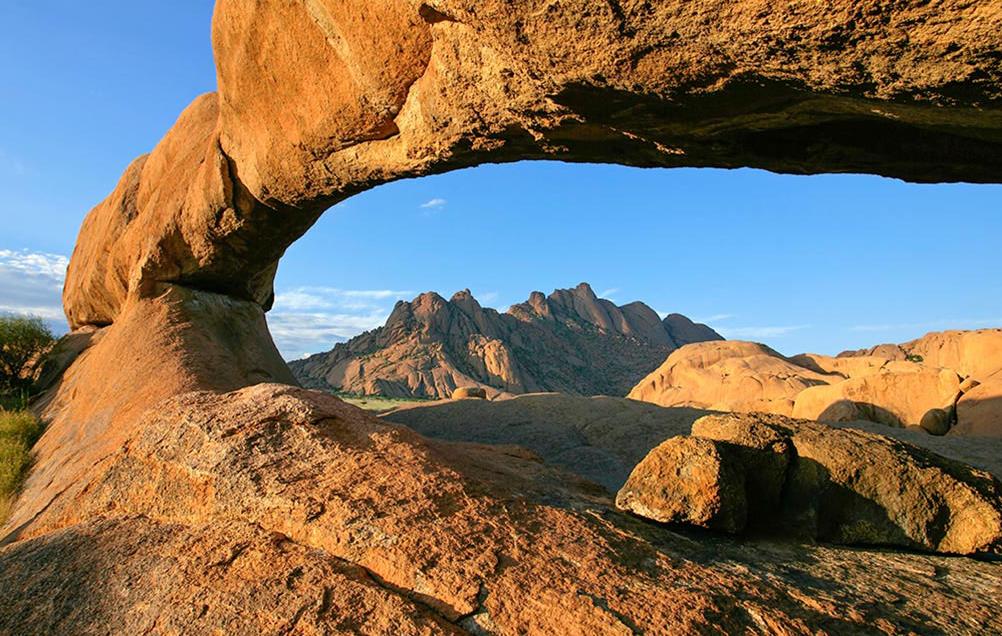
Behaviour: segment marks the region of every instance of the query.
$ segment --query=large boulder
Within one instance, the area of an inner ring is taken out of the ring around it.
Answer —
[[[844,421],[867,420],[894,426],[919,425],[928,412],[935,409],[951,409],[958,398],[961,379],[954,370],[931,367],[906,361],[892,361],[882,366],[877,372],[858,376],[831,385],[811,387],[796,395],[792,416],[799,418],[826,421]]]
[[[666,441],[653,450],[635,469],[616,497],[616,506],[643,517],[666,523],[684,523],[735,533],[744,529],[747,519],[745,472],[739,464],[728,456],[727,448],[711,440],[694,437],[675,437]]]
[[[461,387],[454,390],[451,397],[453,400],[472,399],[487,399],[487,394],[484,388],[480,387]]]
[[[806,388],[844,379],[821,373],[794,364],[772,349],[762,344],[738,341],[714,341],[686,345],[671,354],[662,365],[637,384],[629,394],[629,398],[667,406],[686,406],[713,410],[770,412],[788,415],[792,412],[796,396]]]
[[[818,423],[764,414],[706,416],[693,425],[693,438],[676,438],[657,448],[637,466],[617,500],[620,507],[658,521],[682,521],[738,533],[745,528],[732,514],[723,521],[720,511],[739,510],[757,511],[764,531],[844,544],[891,545],[957,554],[1002,553],[1002,483],[987,473],[890,438],[851,429],[834,429]],[[786,440],[792,453],[786,466],[776,515],[775,484],[762,488],[763,466],[778,467],[776,442]],[[713,494],[712,506],[690,494],[694,491]],[[693,467],[712,467],[694,472]]]

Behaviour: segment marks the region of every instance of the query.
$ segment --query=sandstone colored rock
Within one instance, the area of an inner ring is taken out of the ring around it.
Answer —
[[[322,632],[349,625],[360,633],[445,633],[486,630],[503,633],[693,633],[712,625],[727,632],[744,631],[761,622],[801,634],[820,624],[850,632],[881,624],[955,631],[966,625],[990,632],[1002,626],[1002,618],[980,590],[1002,586],[1002,575],[993,564],[921,556],[803,546],[758,545],[705,536],[696,539],[636,522],[611,510],[612,503],[567,473],[551,470],[518,449],[426,441],[404,428],[389,425],[328,395],[270,383],[230,393],[207,391],[182,394],[161,402],[134,423],[124,441],[100,456],[41,511],[25,522],[11,522],[0,531],[1,631],[23,634],[116,629],[166,631],[176,626],[186,633],[280,631],[293,625]],[[815,580],[833,596],[830,604],[802,594],[805,579]],[[956,611],[935,611],[946,602]]]
[[[666,441],[651,451],[634,470],[615,498],[617,507],[646,518],[665,523],[684,523],[731,533],[741,532],[746,525],[748,504],[745,498],[745,473],[739,462],[727,455],[727,448],[711,440],[695,437],[675,437]]]
[[[894,426],[918,425],[930,410],[952,407],[959,394],[960,378],[955,371],[903,361],[892,361],[883,366],[877,373],[860,376],[826,386],[811,387],[796,395],[792,416],[799,418],[826,421],[850,421],[862,419]]]
[[[986,378],[1002,368],[1002,329],[978,329],[980,330],[931,332],[918,339],[898,345],[879,345],[871,350],[898,350],[895,359],[913,359],[927,365],[952,369],[962,376],[978,379]],[[849,356],[860,352],[846,352],[840,356]]]
[[[836,357],[807,353],[789,357],[790,361],[798,365],[815,371],[819,373],[836,374],[847,379],[871,375],[877,373],[889,363],[890,359],[874,355],[867,356]]]
[[[68,272],[63,304],[72,326],[104,328],[100,341],[83,351],[45,401],[47,430],[0,547],[0,627],[13,633],[150,629],[246,633],[323,628],[439,633],[442,619],[469,631],[618,633],[770,630],[778,632],[927,631],[991,633],[1002,631],[995,600],[1002,578],[991,564],[879,553],[696,542],[631,522],[602,505],[586,513],[590,494],[515,451],[438,445],[378,424],[328,398],[267,386],[226,393],[262,381],[294,382],[269,338],[263,314],[271,305],[278,259],[328,206],[379,183],[493,161],[550,158],[647,166],[750,166],[788,172],[868,172],[916,180],[999,181],[1000,15],[996,7],[949,0],[936,4],[792,3],[764,8],[757,3],[595,3],[457,2],[218,1],[212,26],[219,91],[196,99],[154,151],[130,165],[116,190],[85,219]],[[337,604],[348,597],[356,608],[378,607],[368,622]],[[261,609],[276,613],[295,607],[290,625],[275,624]],[[273,535],[287,551],[269,548],[257,528]]]
[[[332,351],[289,363],[303,386],[360,394],[378,394],[398,397],[449,398],[456,387],[479,384],[492,396],[550,391],[589,395],[622,395],[677,347],[697,340],[721,340],[720,335],[677,314],[663,320],[650,307],[638,302],[621,306],[597,297],[589,285],[583,283],[573,289],[555,291],[547,297],[536,291],[526,303],[514,305],[505,313],[482,307],[467,289],[447,300],[432,292],[422,294],[410,302],[398,302],[385,325],[335,346]]]
[[[468,399],[472,398],[477,399],[486,399],[487,397],[486,391],[482,388],[478,387],[462,387],[455,390],[451,396],[453,400]]]
[[[637,384],[629,394],[629,398],[667,406],[686,406],[713,410],[762,411],[789,415],[793,411],[794,399],[806,388],[843,380],[842,376],[833,376],[811,370],[794,364],[767,346],[756,343],[736,341],[693,343],[673,352],[661,366]]]
[[[711,465],[717,472],[703,471],[697,481],[700,491],[732,497],[731,507],[747,506],[750,512],[760,505],[751,490],[735,489],[734,470],[744,475],[761,472],[760,464],[749,463],[746,458],[760,453],[765,462],[776,454],[762,446],[775,435],[785,438],[793,449],[782,488],[780,514],[762,515],[767,531],[847,544],[893,545],[959,554],[1002,553],[1002,482],[987,473],[889,438],[850,429],[834,429],[821,424],[766,414],[705,416],[694,425],[693,434],[710,435],[714,442],[742,446],[744,455],[721,453],[717,447],[690,441],[707,438],[673,438],[671,446],[690,450],[684,457],[663,454],[664,461],[657,462],[657,449],[636,468],[629,483],[643,484],[644,504],[633,512],[661,521],[661,508],[672,509],[673,519],[705,518],[704,505],[699,501],[687,512],[683,506],[692,502],[672,495],[690,487],[683,467]],[[731,461],[731,472],[716,464]],[[727,509],[727,500],[717,504],[718,509]],[[717,484],[706,481],[719,474]]]
[[[957,423],[950,433],[974,436],[988,436],[997,438],[1002,437],[1002,370],[1000,370],[963,394],[956,405],[957,417]]]
[[[788,172],[871,172],[915,180],[998,181],[998,122],[984,111],[999,99],[1000,75],[993,56],[998,47],[999,13],[992,7],[973,10],[958,0],[935,5],[880,6],[863,12],[852,2],[823,7],[782,7],[764,14],[757,5],[669,2],[656,5],[594,5],[578,1],[536,13],[529,4],[492,1],[473,7],[451,0],[428,4],[398,0],[375,5],[357,0],[350,3],[219,0],[213,19],[213,36],[219,92],[198,98],[150,156],[132,165],[115,193],[87,217],[69,273],[65,303],[73,327],[113,323],[127,295],[146,295],[151,285],[167,282],[220,292],[268,306],[278,259],[329,205],[379,183],[491,161],[543,158],[620,162],[645,166],[750,166]]]

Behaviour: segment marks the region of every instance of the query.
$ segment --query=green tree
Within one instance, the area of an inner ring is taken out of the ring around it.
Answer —
[[[35,317],[6,315],[0,317],[0,392],[10,392],[24,391],[30,387],[32,379],[25,377],[29,366],[54,340],[53,334],[40,318]]]

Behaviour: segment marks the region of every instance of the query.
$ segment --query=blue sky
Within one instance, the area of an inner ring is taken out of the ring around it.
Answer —
[[[381,324],[395,301],[432,288],[446,296],[468,286],[485,305],[504,308],[538,289],[547,292],[584,281],[619,303],[642,299],[660,312],[677,311],[708,322],[728,337],[763,341],[787,354],[807,350],[829,353],[883,342],[908,340],[931,330],[1002,325],[1002,186],[916,185],[876,177],[839,175],[795,177],[750,170],[651,170],[546,162],[494,165],[386,185],[337,205],[285,256],[277,279],[278,301],[269,319],[283,353],[290,358],[329,348],[335,340]],[[0,311],[31,311],[57,321],[60,278],[84,214],[113,188],[122,170],[136,155],[149,151],[192,97],[216,87],[209,40],[211,1],[139,2],[7,0],[0,4],[0,23],[7,25],[0,56]]]

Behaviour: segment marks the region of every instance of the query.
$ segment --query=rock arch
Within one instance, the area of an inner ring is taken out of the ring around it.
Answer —
[[[543,158],[656,166],[756,167],[788,173],[865,172],[918,181],[1002,182],[1002,6],[951,0],[932,5],[878,0],[826,3],[612,0],[217,0],[212,24],[219,91],[196,98],[154,150],[131,164],[110,196],[86,216],[70,265],[62,299],[71,328],[91,333],[91,346],[73,363],[42,404],[51,428],[38,447],[39,462],[10,524],[27,521],[101,454],[117,448],[141,413],[160,401],[190,390],[229,391],[262,381],[295,382],[269,336],[264,315],[272,303],[272,281],[282,254],[330,205],[381,183],[483,163]]]
[[[150,297],[158,284],[172,283],[270,306],[272,279],[281,253],[333,203],[384,182],[488,162],[541,158],[622,163],[639,166],[749,166],[790,173],[867,172],[918,181],[1002,181],[1002,70],[998,57],[1002,9],[995,3],[941,2],[935,6],[898,2],[774,3],[770,2],[573,0],[563,2],[503,1],[219,0],[212,25],[220,92],[197,98],[155,150],[129,167],[114,193],[87,217],[69,270],[64,303],[72,327],[114,323],[128,297]]]
[[[711,621],[725,630],[764,623],[793,631],[849,616],[854,628],[884,619],[870,598],[832,575],[849,562],[859,572],[882,572],[893,564],[830,553],[827,576],[845,604],[804,605],[785,588],[762,573],[742,580],[714,565],[716,543],[692,560],[693,543],[660,537],[656,550],[637,527],[535,504],[504,487],[467,496],[464,484],[482,482],[481,462],[521,475],[512,458],[475,448],[473,459],[362,414],[327,396],[258,382],[295,383],[266,331],[274,276],[281,254],[333,203],[381,183],[487,162],[548,158],[648,166],[750,166],[791,173],[866,172],[919,181],[1002,182],[1002,7],[998,2],[865,0],[786,4],[767,0],[218,0],[212,26],[220,91],[197,98],[153,151],[130,165],[114,192],[85,218],[70,266],[63,299],[78,354],[38,406],[50,426],[36,447],[36,465],[0,534],[0,544],[38,537],[0,555],[13,561],[37,548],[54,550],[49,569],[29,568],[33,585],[66,587],[62,567],[81,563],[60,546],[84,544],[88,559],[114,548],[100,572],[119,571],[115,558],[140,573],[163,557],[200,560],[202,542],[230,549],[229,566],[249,544],[277,571],[295,566],[293,551],[309,546],[310,570],[336,567],[371,593],[412,601],[438,626],[482,627],[481,618],[514,633],[543,629],[619,633],[677,625],[680,632]],[[121,594],[103,604],[78,591],[90,620],[170,620],[189,621],[184,586],[200,585],[174,564],[181,592],[151,593],[161,605],[137,602],[131,614]],[[407,508],[366,488],[390,472],[405,488]],[[393,519],[394,541],[371,541],[371,524],[354,535],[350,523]],[[968,596],[959,614],[997,623],[997,612]],[[180,548],[146,545],[144,537],[196,536]],[[239,600],[252,593],[243,579],[216,589]],[[987,565],[948,564],[978,581]],[[303,599],[319,589],[290,590],[280,584],[280,598]],[[520,536],[540,553],[510,548],[510,538]],[[329,490],[361,488],[354,503]],[[539,601],[536,613],[519,612],[527,595]],[[936,611],[921,621],[950,620],[953,614]],[[892,616],[919,621],[912,606]],[[317,620],[322,619],[330,590],[324,589]],[[919,605],[942,591],[916,594]],[[250,617],[209,617],[219,624]],[[44,619],[75,621],[54,611]],[[38,594],[19,599],[33,609]],[[368,473],[350,468],[361,457]],[[757,553],[745,559],[760,572]],[[152,585],[175,585],[158,576]]]

